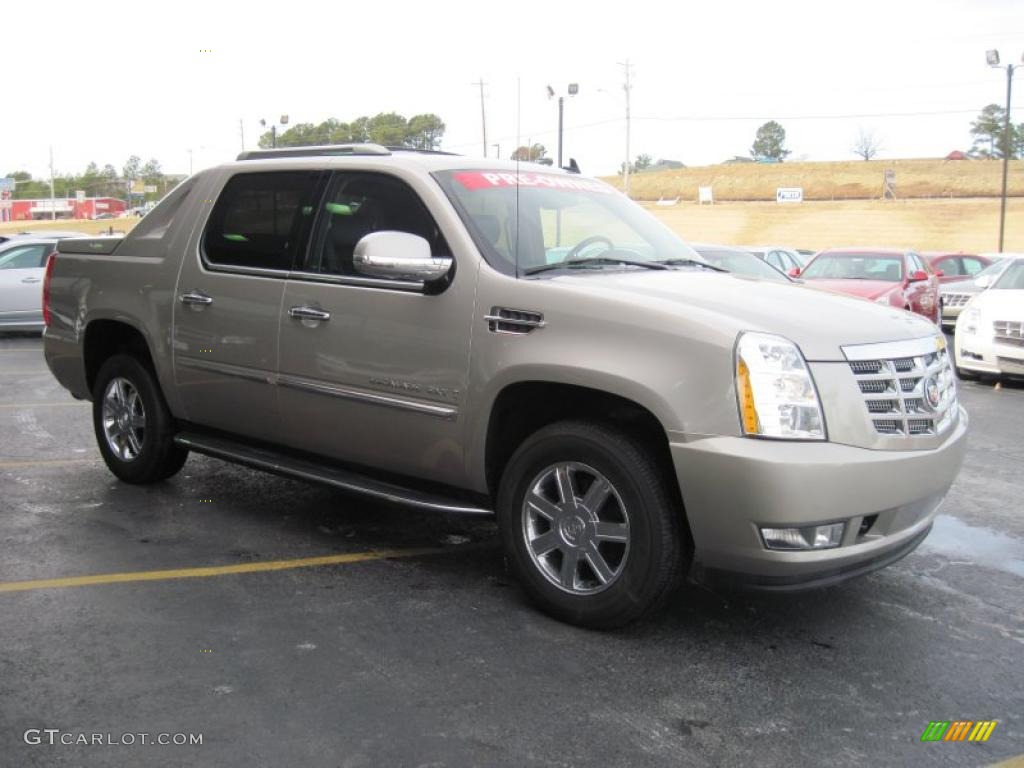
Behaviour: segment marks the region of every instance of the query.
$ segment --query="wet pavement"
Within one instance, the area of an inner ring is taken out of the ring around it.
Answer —
[[[968,457],[931,534],[920,549],[888,569],[830,589],[793,595],[733,594],[686,586],[663,616],[622,631],[600,634],[559,624],[534,611],[505,573],[491,521],[412,512],[195,456],[172,481],[142,489],[118,483],[97,458],[88,406],[75,403],[46,372],[37,337],[0,338],[0,766],[238,765],[323,766],[737,766],[988,765],[1024,752],[1024,386],[964,383],[961,396],[973,419]],[[237,574],[212,573],[171,579],[3,592],[3,585],[16,581],[219,566],[428,547],[432,554]],[[988,743],[920,743],[929,720],[997,720]],[[109,744],[140,733],[202,735],[202,745]],[[82,736],[103,735],[102,744],[59,744]],[[45,729],[59,729],[49,745]]]

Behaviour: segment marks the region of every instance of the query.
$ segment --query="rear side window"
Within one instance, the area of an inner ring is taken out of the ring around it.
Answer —
[[[19,269],[38,268],[45,265],[45,260],[53,246],[42,244],[35,244],[11,249],[4,253],[0,253],[0,269]]]
[[[190,177],[176,187],[162,199],[160,203],[141,220],[130,232],[127,239],[134,240],[154,240],[161,239],[166,234],[178,211],[196,185],[196,177]]]
[[[313,212],[312,199],[318,172],[287,172],[240,173],[229,180],[216,202],[203,238],[203,249],[209,264],[256,269],[289,270],[305,223],[311,219]]]

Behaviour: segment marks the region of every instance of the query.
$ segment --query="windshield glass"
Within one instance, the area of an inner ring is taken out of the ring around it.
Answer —
[[[1024,289],[1024,261],[1018,260],[1008,266],[999,278],[992,285],[992,290],[1019,290]]]
[[[885,282],[900,282],[903,278],[903,260],[901,255],[845,252],[819,254],[801,273],[800,277],[806,279],[854,279],[873,280]]]
[[[750,252],[730,249],[697,246],[696,251],[709,263],[735,273],[771,280],[783,282],[790,282],[789,278],[779,271]]]
[[[636,269],[624,262],[700,259],[696,252],[647,212],[602,182],[578,176],[548,173],[471,170],[438,172],[434,175],[452,200],[475,240],[493,267],[509,274],[524,274],[539,267],[579,259],[588,262],[572,265],[576,269]]]

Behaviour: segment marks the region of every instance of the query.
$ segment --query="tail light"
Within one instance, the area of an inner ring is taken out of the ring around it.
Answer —
[[[57,254],[54,250],[49,256],[46,264],[42,292],[42,308],[44,323],[45,326],[49,327],[51,319],[50,306],[50,301],[51,281]]]

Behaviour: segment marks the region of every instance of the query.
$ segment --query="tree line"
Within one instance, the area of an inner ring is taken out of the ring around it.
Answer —
[[[65,198],[74,197],[77,191],[84,191],[88,197],[109,197],[125,199],[131,187],[141,181],[144,185],[157,188],[155,192],[132,195],[135,201],[160,199],[181,177],[168,175],[163,172],[160,162],[154,157],[144,163],[139,156],[133,155],[124,163],[120,172],[110,163],[101,168],[94,162],[90,162],[83,172],[55,174],[53,181],[55,197]],[[50,198],[50,182],[48,178],[44,179],[33,178],[29,172],[21,170],[2,174],[15,180],[13,199]]]
[[[310,123],[299,123],[276,135],[276,147],[289,147],[342,144],[351,143],[371,143],[387,146],[399,146],[425,150],[438,150],[446,128],[445,124],[438,115],[431,113],[416,115],[409,118],[394,112],[386,112],[370,117],[364,116],[348,122],[334,118],[330,118],[318,124]],[[275,143],[275,131],[266,131],[259,137],[258,144],[260,148],[270,148]]]

